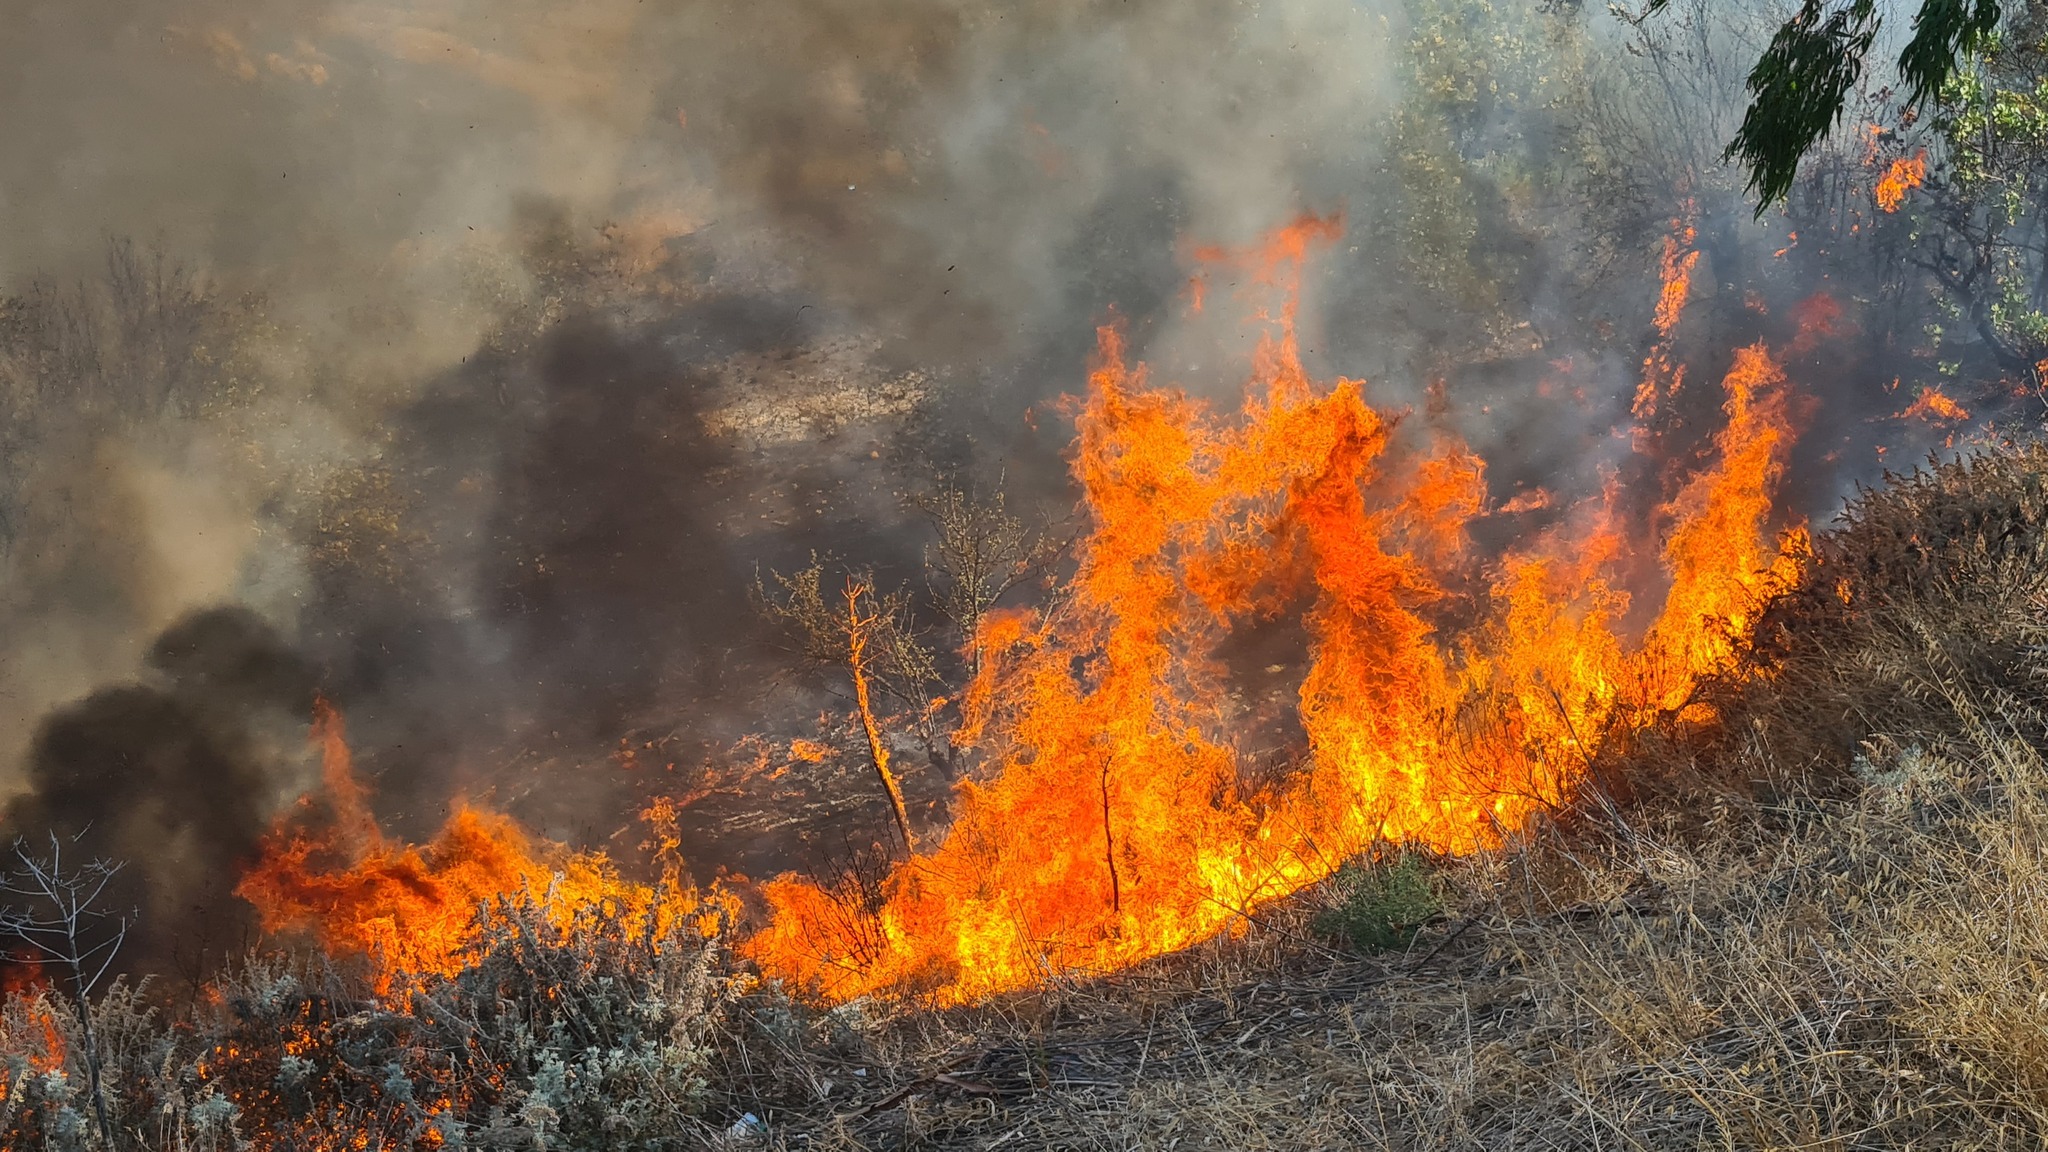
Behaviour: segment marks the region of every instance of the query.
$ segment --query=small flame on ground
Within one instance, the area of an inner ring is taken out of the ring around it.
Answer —
[[[1904,420],[1921,419],[1932,423],[1947,422],[1962,422],[1970,419],[1970,413],[1965,407],[1936,387],[1925,385],[1911,405],[1899,413],[1898,418]]]
[[[422,846],[391,842],[381,833],[367,806],[367,791],[354,774],[340,714],[324,701],[317,704],[311,736],[322,756],[322,792],[285,817],[264,843],[259,860],[245,874],[236,891],[258,909],[265,932],[310,932],[331,955],[367,957],[375,963],[377,992],[388,995],[413,974],[452,975],[460,970],[480,917],[492,915],[490,905],[500,897],[526,895],[566,924],[578,907],[604,902],[641,917],[701,916],[708,927],[722,909],[693,891],[671,891],[624,880],[601,853],[566,853],[535,842],[511,818],[459,802],[433,841]]]

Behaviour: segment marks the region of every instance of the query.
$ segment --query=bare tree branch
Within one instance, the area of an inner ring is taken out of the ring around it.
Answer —
[[[136,916],[133,911],[118,915],[99,903],[124,863],[99,859],[68,867],[64,857],[65,842],[52,831],[46,857],[32,853],[25,838],[17,838],[12,845],[13,863],[0,878],[0,896],[8,899],[0,908],[0,941],[18,941],[12,948],[0,943],[0,958],[11,962],[54,966],[68,976],[85,1050],[90,1095],[102,1139],[112,1148],[113,1136],[101,1081],[101,1056],[93,1024],[91,995],[110,969]]]

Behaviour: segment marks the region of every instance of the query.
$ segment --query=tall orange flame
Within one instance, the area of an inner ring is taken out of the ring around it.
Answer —
[[[1765,542],[1773,495],[1792,437],[1785,401],[1783,373],[1761,343],[1737,351],[1734,363],[1723,382],[1727,423],[1714,440],[1720,459],[1712,469],[1692,479],[1666,511],[1676,525],[1665,547],[1665,560],[1674,580],[1643,653],[1653,685],[1648,696],[1666,710],[1684,706],[1700,673],[1723,667],[1772,581],[1783,579],[1805,550],[1803,535],[1796,533],[1780,542],[1776,556]]]
[[[1604,728],[1686,703],[1697,677],[1720,669],[1777,567],[1797,558],[1767,542],[1769,501],[1790,443],[1781,373],[1762,347],[1742,350],[1726,380],[1728,424],[1716,441],[1719,459],[1671,504],[1670,595],[1644,643],[1630,651],[1615,631],[1629,600],[1604,575],[1623,549],[1611,498],[1579,513],[1572,537],[1551,536],[1500,564],[1484,623],[1446,637],[1435,611],[1485,497],[1481,461],[1448,435],[1404,452],[1395,419],[1368,406],[1359,381],[1316,385],[1302,368],[1293,325],[1302,260],[1335,233],[1309,217],[1250,254],[1221,254],[1286,289],[1287,302],[1261,346],[1242,408],[1228,418],[1128,364],[1118,331],[1106,327],[1077,421],[1074,470],[1091,521],[1068,594],[1048,609],[993,614],[977,643],[990,658],[965,697],[966,727],[990,762],[962,788],[949,835],[894,870],[873,909],[791,876],[763,888],[775,916],[747,947],[765,969],[841,999],[881,990],[918,991],[951,1002],[1028,984],[1060,971],[1108,969],[1195,942],[1238,923],[1256,903],[1299,889],[1377,841],[1409,841],[1452,852],[1485,847],[1568,794]],[[1257,787],[1227,733],[1237,710],[1216,647],[1236,624],[1292,610],[1303,614],[1313,646],[1298,697],[1310,760],[1281,783]]]

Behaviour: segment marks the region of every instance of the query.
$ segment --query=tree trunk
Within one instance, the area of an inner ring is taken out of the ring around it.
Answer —
[[[105,1103],[101,1080],[101,1066],[81,966],[72,963],[76,1011],[79,1019],[85,1051],[89,1093],[100,1135],[105,1147],[111,1150],[114,1146],[114,1138]]]
[[[871,705],[869,677],[865,654],[868,622],[860,616],[858,608],[859,587],[849,584],[847,595],[849,649],[848,663],[854,684],[858,710],[869,748],[872,763],[891,804],[895,821],[907,852],[915,852],[914,840],[910,829],[905,801],[889,764],[889,755]]]

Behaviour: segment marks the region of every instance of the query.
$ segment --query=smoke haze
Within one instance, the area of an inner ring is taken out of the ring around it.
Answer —
[[[100,826],[112,851],[151,859],[149,908],[219,903],[221,877],[308,776],[294,736],[316,689],[344,708],[387,819],[403,831],[431,827],[453,794],[496,795],[549,836],[606,842],[645,785],[607,769],[623,740],[688,769],[776,716],[809,718],[830,702],[798,682],[747,599],[758,567],[788,569],[816,550],[912,579],[925,546],[901,497],[949,467],[1006,479],[1030,509],[1057,518],[1069,503],[1052,398],[1080,389],[1095,326],[1114,314],[1164,374],[1219,400],[1233,397],[1253,346],[1242,320],[1263,298],[1196,245],[1241,246],[1303,211],[1345,214],[1347,237],[1311,268],[1301,326],[1311,368],[1371,379],[1376,402],[1424,410],[1431,385],[1450,378],[1440,413],[1489,460],[1497,499],[1540,488],[1587,493],[1629,447],[1615,432],[1640,371],[1658,243],[1677,197],[1594,227],[1522,197],[1515,172],[1473,169],[1463,186],[1472,219],[1431,240],[1505,285],[1490,297],[1412,259],[1433,217],[1416,209],[1415,176],[1485,148],[1540,158],[1572,128],[1532,94],[1475,91],[1443,130],[1411,116],[1415,65],[1397,52],[1428,5],[1342,0],[1044,0],[1004,5],[948,0],[238,2],[30,0],[0,42],[0,248],[13,424],[0,613],[0,784],[13,828]],[[1779,306],[1812,290],[1726,182],[1690,189],[1710,259],[1716,343],[1790,333]],[[1822,404],[1850,394],[1868,364],[1816,356],[1805,385]],[[1799,467],[1819,507],[1845,482],[1827,442]],[[1601,245],[1633,271],[1584,288]],[[1629,122],[1611,133],[1654,141],[1663,125]],[[1207,268],[1207,304],[1195,313],[1188,280]],[[746,862],[746,844],[702,853]]]

